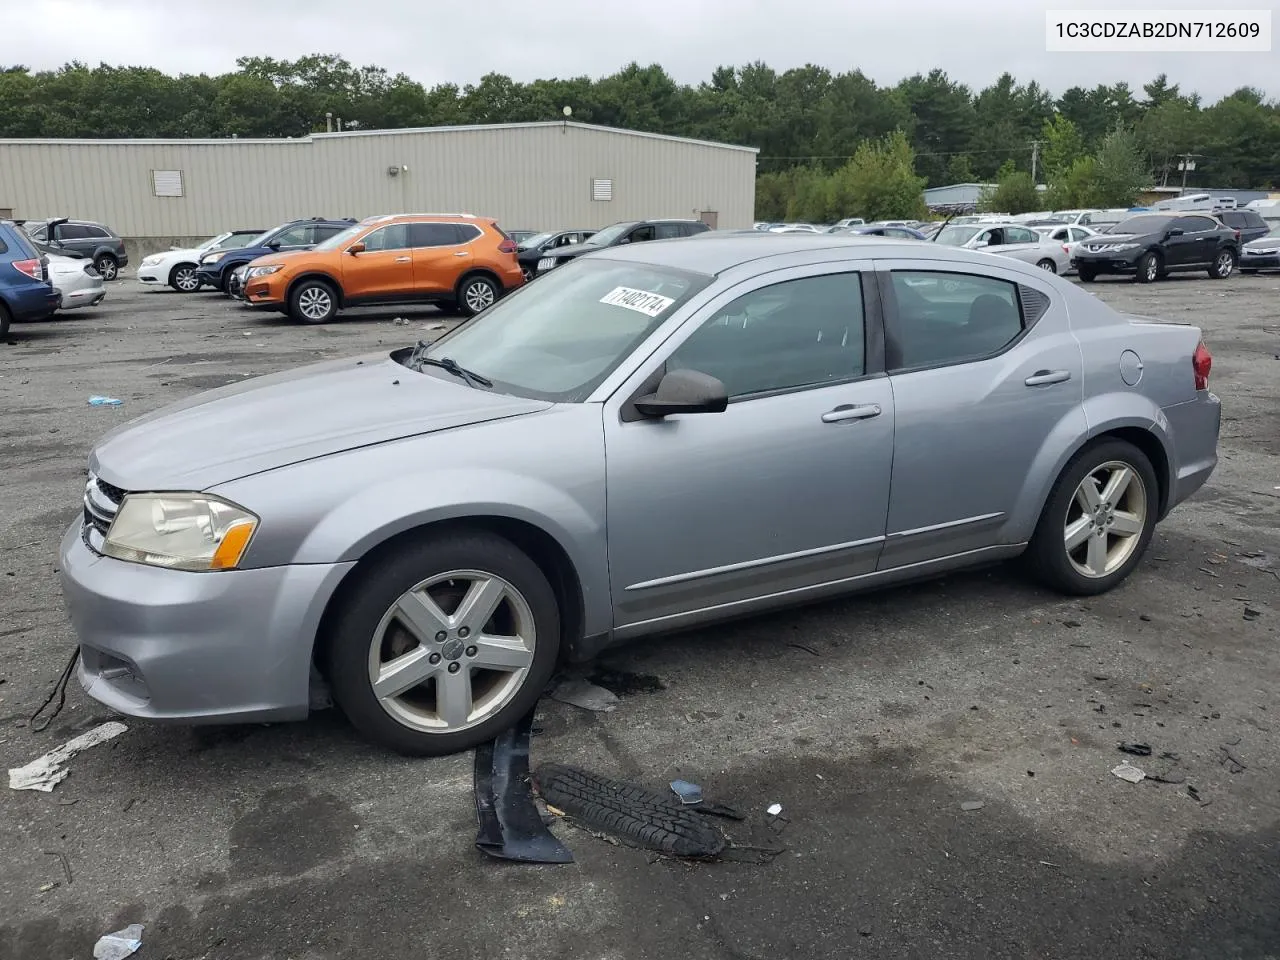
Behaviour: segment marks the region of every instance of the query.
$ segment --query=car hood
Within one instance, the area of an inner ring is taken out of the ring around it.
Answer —
[[[607,249],[607,245],[594,245],[587,243],[583,243],[549,252],[544,256],[554,256],[557,260],[572,259],[585,254],[605,249]]]
[[[534,413],[552,406],[551,402],[514,397],[468,387],[460,381],[414,372],[379,353],[365,357],[326,362],[253,379],[205,392],[132,421],[107,434],[90,455],[90,468],[107,482],[127,490],[200,490],[270,469],[363,446],[489,421]]]
[[[1264,236],[1248,242],[1244,245],[1245,249],[1255,250],[1258,249],[1276,249],[1280,248],[1280,236]]]
[[[1148,235],[1120,234],[1099,234],[1086,238],[1078,243],[1085,246],[1095,244],[1113,244],[1146,239]]]

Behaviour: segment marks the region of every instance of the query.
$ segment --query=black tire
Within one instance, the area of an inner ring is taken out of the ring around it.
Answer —
[[[324,662],[334,701],[362,735],[399,753],[412,756],[441,756],[467,750],[491,739],[514,724],[534,707],[555,669],[559,657],[561,621],[555,594],[545,575],[529,557],[505,539],[484,531],[470,531],[426,536],[378,558],[356,574],[360,578],[327,623],[323,643]],[[536,631],[534,657],[524,681],[509,701],[490,717],[475,726],[452,733],[426,733],[400,723],[378,703],[369,680],[368,661],[370,646],[381,618],[402,595],[432,575],[454,570],[480,570],[499,576],[520,591],[532,612]]]
[[[1078,270],[1078,276],[1082,283],[1091,283],[1095,281],[1098,273],[1093,268],[1081,267]]]
[[[227,296],[231,296],[230,289],[231,278],[232,274],[238,265],[224,268],[217,283],[217,289]]]
[[[1039,261],[1036,265],[1039,268],[1051,273],[1056,274],[1056,265],[1053,260],[1046,258]]]
[[[168,279],[168,285],[176,291],[183,293],[194,293],[199,291],[202,282],[196,274],[197,266],[189,263],[184,263],[173,266]]]
[[[1068,595],[1096,595],[1112,589],[1125,579],[1141,561],[1154,531],[1159,511],[1160,486],[1150,461],[1141,450],[1124,440],[1112,438],[1101,440],[1080,451],[1065,467],[1049,494],[1026,555],[1033,573],[1046,585]],[[1089,577],[1079,572],[1072,563],[1064,543],[1066,519],[1078,488],[1086,476],[1112,460],[1131,466],[1141,480],[1145,494],[1146,510],[1143,526],[1136,548],[1120,567],[1103,577]]]
[[[463,278],[456,290],[458,310],[466,317],[473,316],[494,303],[500,298],[502,292],[498,283],[492,277],[482,274],[473,274]],[[487,299],[487,303],[479,304]]]
[[[9,332],[12,320],[11,315],[7,307],[2,303],[0,303],[0,340],[4,340],[7,336]]]
[[[99,254],[93,261],[94,266],[97,271],[102,277],[104,281],[114,281],[118,276],[118,262],[115,257],[109,254]]]
[[[1211,279],[1223,280],[1228,278],[1234,271],[1237,260],[1235,252],[1227,247],[1216,253],[1214,261],[1207,272]]]
[[[289,295],[289,316],[296,322],[308,324],[320,324],[332,321],[338,312],[338,294],[333,285],[325,280],[314,278],[303,280],[294,286]],[[322,310],[321,304],[327,304]]]
[[[725,837],[713,826],[695,813],[674,803],[665,796],[635,785],[621,782],[572,767],[544,763],[536,770],[534,778],[541,796],[545,801],[584,823],[633,842],[639,846],[675,856],[707,858],[717,856],[727,845]]]
[[[1153,252],[1147,252],[1138,261],[1135,279],[1140,283],[1151,283],[1161,278],[1163,266],[1159,256]]]

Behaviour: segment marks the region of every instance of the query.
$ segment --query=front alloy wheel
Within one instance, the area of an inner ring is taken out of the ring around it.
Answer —
[[[329,321],[336,312],[336,300],[333,291],[325,282],[306,282],[294,290],[291,296],[291,316],[302,323],[317,324]]]
[[[202,284],[197,275],[195,267],[190,265],[178,265],[173,271],[170,280],[171,287],[181,292],[188,293],[197,291]]]

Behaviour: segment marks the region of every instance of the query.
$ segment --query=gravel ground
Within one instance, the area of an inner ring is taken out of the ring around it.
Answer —
[[[69,777],[50,794],[4,791],[0,807],[0,958],[89,958],[96,937],[133,921],[145,924],[143,958],[547,957],[818,958],[1259,958],[1280,956],[1280,733],[1280,649],[1280,277],[1183,278],[1151,286],[1099,282],[1096,294],[1125,310],[1202,324],[1215,359],[1211,385],[1225,403],[1220,466],[1208,485],[1161,526],[1142,566],[1121,590],[1081,603],[1027,585],[1012,565],[644,643],[609,654],[612,669],[659,678],[605,715],[544,701],[533,755],[661,785],[679,776],[751,814],[733,833],[744,842],[787,847],[770,865],[663,862],[565,825],[556,828],[578,860],[565,867],[507,866],[476,853],[470,756],[411,762],[368,747],[330,710],[303,724],[193,730],[132,723],[122,737],[71,760]],[[453,318],[429,308],[357,313],[332,326],[302,329],[210,296],[139,290],[124,280],[98,309],[15,329],[0,353],[4,482],[0,490],[0,762],[17,767],[108,717],[73,684],[65,709],[43,734],[23,722],[50,690],[73,645],[55,574],[56,541],[78,512],[87,450],[112,425],[202,389],[316,360],[402,344]],[[1157,756],[1133,762],[1178,783],[1126,783],[1111,775],[1120,740],[1149,742]],[[122,398],[120,408],[88,407],[93,393]],[[764,808],[776,801],[787,821],[770,824]]]

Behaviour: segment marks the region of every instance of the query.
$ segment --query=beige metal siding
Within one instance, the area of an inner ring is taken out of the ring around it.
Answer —
[[[253,141],[0,141],[0,208],[9,207],[18,219],[64,215],[104,222],[126,237],[194,237],[247,226],[269,227],[284,220],[306,216],[355,217],[401,212],[464,211],[492,217],[511,228],[600,227],[619,220],[653,217],[697,217],[704,211],[715,211],[720,227],[748,227],[753,217],[756,151],[569,123],[325,135],[299,140]],[[182,171],[184,197],[154,197],[152,170]],[[612,180],[612,201],[592,201],[592,179]],[[393,177],[387,172],[391,166],[408,168]]]

